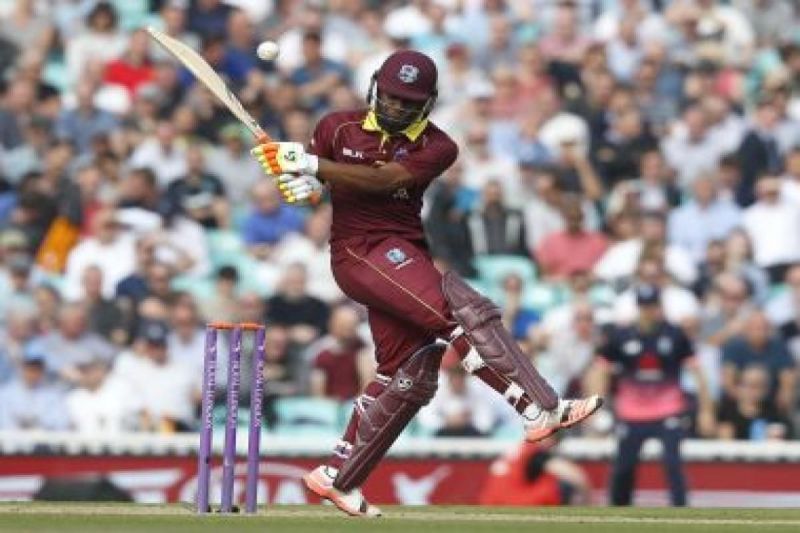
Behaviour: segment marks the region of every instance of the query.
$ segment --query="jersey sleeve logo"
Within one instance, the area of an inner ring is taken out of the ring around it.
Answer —
[[[414,83],[417,79],[419,74],[419,70],[416,66],[408,64],[403,64],[400,69],[397,76],[403,82],[407,84]]]

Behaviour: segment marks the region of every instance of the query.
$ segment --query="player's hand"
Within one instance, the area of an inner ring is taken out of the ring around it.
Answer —
[[[272,142],[260,144],[251,150],[251,154],[256,158],[267,175],[278,176],[282,174],[302,174],[315,176],[318,168],[318,159],[315,155],[307,154],[302,144],[294,142]]]
[[[304,206],[309,205],[316,205],[321,199],[323,192],[323,184],[313,176],[309,175],[281,174],[276,178],[276,182],[285,202],[294,205]]]

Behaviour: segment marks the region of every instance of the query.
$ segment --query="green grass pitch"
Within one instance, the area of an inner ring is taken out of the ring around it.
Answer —
[[[91,503],[2,503],[0,507],[0,530],[4,533],[52,532],[57,533],[90,532],[208,532],[231,531],[238,533],[303,532],[313,533],[358,532],[404,533],[455,532],[459,533],[482,532],[494,533],[532,531],[551,533],[618,533],[646,531],[650,533],[673,532],[781,532],[800,531],[800,509],[767,510],[763,509],[531,508],[443,507],[386,507],[382,518],[374,520],[348,518],[326,506],[286,506],[261,508],[256,516],[238,515],[216,515],[196,516],[190,507],[179,505],[163,506]]]

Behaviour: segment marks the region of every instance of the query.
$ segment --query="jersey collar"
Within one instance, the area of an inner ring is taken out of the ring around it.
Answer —
[[[369,132],[381,132],[384,141],[390,135],[382,129],[378,123],[374,110],[369,110],[362,124],[362,129]],[[407,137],[412,142],[416,141],[426,128],[428,123],[428,118],[416,121],[402,131],[403,135]]]

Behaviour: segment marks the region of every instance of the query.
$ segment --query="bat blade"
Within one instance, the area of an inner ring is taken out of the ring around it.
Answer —
[[[269,137],[254,118],[247,112],[239,100],[230,90],[222,79],[201,56],[187,45],[153,27],[148,27],[147,30],[151,37],[164,47],[175,57],[226,106],[233,115],[244,124],[259,141],[269,141]]]

